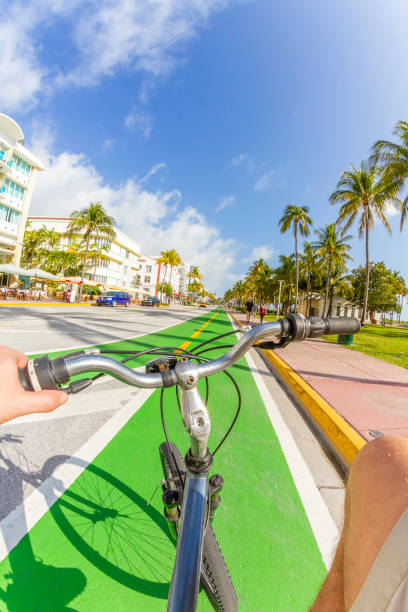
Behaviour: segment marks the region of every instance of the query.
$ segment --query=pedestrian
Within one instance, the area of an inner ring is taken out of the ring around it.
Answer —
[[[255,319],[256,315],[256,314],[258,307],[256,303],[254,303],[253,308],[253,313]]]
[[[266,307],[265,305],[261,304],[259,310],[260,321],[261,325],[263,323],[263,319],[267,312]]]
[[[252,298],[249,298],[245,305],[247,319],[246,322],[249,323],[254,305]]]

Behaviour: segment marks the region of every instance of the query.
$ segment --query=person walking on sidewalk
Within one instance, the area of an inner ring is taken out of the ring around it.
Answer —
[[[264,323],[263,322],[263,319],[265,316],[267,312],[265,305],[261,304],[260,305],[259,312],[260,320],[260,324]]]
[[[249,323],[251,317],[252,311],[254,307],[254,302],[253,304],[252,298],[249,298],[245,305],[246,310],[246,314],[247,318],[246,322]]]

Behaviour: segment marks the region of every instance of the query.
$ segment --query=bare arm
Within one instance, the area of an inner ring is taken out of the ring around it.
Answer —
[[[46,390],[33,392],[25,391],[19,382],[18,375],[18,369],[24,367],[28,360],[27,356],[20,352],[0,345],[0,424],[20,416],[32,413],[49,412],[55,409],[67,401],[68,397],[66,393],[59,391]]]

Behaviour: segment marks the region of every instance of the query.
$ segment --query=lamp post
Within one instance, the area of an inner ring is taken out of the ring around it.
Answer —
[[[281,288],[284,281],[283,280],[279,280],[279,289],[278,300],[277,315],[277,319],[279,316],[280,305],[281,293]]]

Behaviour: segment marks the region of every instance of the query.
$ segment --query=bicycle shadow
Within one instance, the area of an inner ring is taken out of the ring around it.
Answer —
[[[87,581],[85,575],[76,567],[56,567],[45,563],[35,555],[28,532],[18,544],[8,553],[8,560],[11,571],[3,575],[8,582],[0,588],[0,601],[4,602],[8,610],[15,612],[41,611],[46,612],[78,612],[73,608],[68,606],[85,588]],[[7,455],[8,445],[22,444],[21,437],[7,434],[0,437],[0,460],[6,467],[0,467],[0,484],[2,489],[6,489],[11,473],[13,478],[15,506],[19,506],[23,500],[23,488],[25,482],[37,487],[44,479],[44,475],[64,461],[65,457],[53,462],[54,466],[44,464],[44,474],[29,471],[22,469],[18,462],[12,461]],[[7,544],[7,534],[3,533],[4,538]]]
[[[76,550],[99,570],[117,582],[133,590],[161,599],[167,599],[175,554],[175,543],[170,537],[166,520],[163,515],[134,490],[110,473],[77,457],[55,456],[48,459],[40,471],[31,471],[23,454],[13,462],[7,454],[7,444],[17,445],[22,444],[22,437],[9,434],[0,438],[0,458],[7,469],[0,467],[0,492],[5,493],[11,472],[14,483],[14,493],[19,488],[20,494],[15,499],[15,507],[23,502],[23,488],[26,482],[36,487],[44,497],[56,524]],[[68,605],[85,589],[89,578],[78,568],[54,567],[35,556],[29,532],[15,545],[8,542],[5,530],[3,534],[10,549],[8,556],[11,571],[3,576],[12,582],[0,589],[0,600],[13,612],[33,611],[50,612],[77,612]],[[70,469],[86,468],[66,491],[58,471],[65,472]],[[25,528],[27,532],[27,520],[24,516]]]

